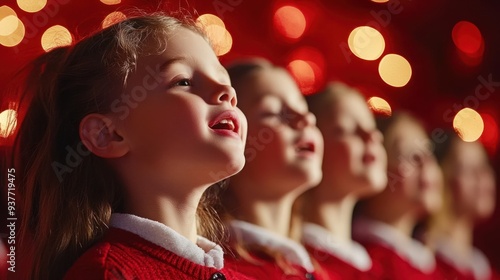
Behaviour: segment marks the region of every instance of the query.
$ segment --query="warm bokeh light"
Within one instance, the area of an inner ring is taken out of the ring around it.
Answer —
[[[307,68],[313,69],[314,75],[314,79],[311,84],[306,83],[306,87],[301,87],[302,92],[305,94],[309,94],[320,90],[320,87],[324,86],[325,80],[326,64],[324,55],[317,49],[313,47],[301,47],[294,50],[288,55],[287,61],[303,61],[308,64]]]
[[[229,52],[232,46],[233,41],[231,35],[228,30],[223,27],[216,25],[211,25],[206,27],[205,26],[205,31],[212,45],[217,56],[221,56]]]
[[[379,3],[386,3],[390,1],[388,0],[371,0],[372,2]]]
[[[474,110],[470,108],[464,108],[458,112],[455,116],[453,120],[453,125],[454,129],[457,134],[463,141],[470,142],[476,141],[480,137],[483,132],[484,128],[484,123],[482,118],[480,114]]]
[[[19,23],[19,19],[14,15],[8,15],[8,16],[1,19],[0,20],[0,36],[8,36],[15,32],[18,27]]]
[[[41,10],[46,6],[47,2],[47,0],[17,0],[17,5],[18,3],[19,8],[27,12],[33,13],[37,12]]]
[[[374,113],[390,116],[392,115],[392,109],[387,101],[379,97],[374,96],[374,97],[369,98],[367,102],[369,107]]]
[[[480,114],[483,120],[484,124],[484,130],[480,138],[480,140],[483,144],[490,154],[495,154],[497,150],[499,142],[499,128],[497,123],[493,117],[490,114],[482,113]]]
[[[121,3],[121,0],[99,0],[103,3],[107,5],[115,5]]]
[[[25,29],[24,25],[20,19],[13,15],[9,15],[1,20],[0,24],[0,28],[7,28],[1,32],[0,39],[0,44],[7,47],[13,47],[17,45],[24,39],[25,33]],[[8,35],[2,35],[6,33]]]
[[[292,6],[283,6],[276,10],[273,18],[274,26],[279,33],[285,37],[291,39],[298,39],[304,34],[306,27],[307,22],[305,17],[301,10],[296,7]]]
[[[477,26],[470,22],[466,21],[460,21],[453,27],[452,34],[452,38],[455,45],[458,49],[465,53],[469,55],[474,55],[478,53],[481,49],[484,43],[482,35],[480,31]]]
[[[316,67],[319,67],[312,62],[303,60],[292,60],[287,66],[287,68],[296,81],[299,87],[304,94],[310,94],[314,92],[316,81],[316,77],[315,72],[318,71]]]
[[[215,25],[225,28],[225,25],[223,21],[218,17],[212,14],[203,14],[198,17],[195,23],[203,28],[207,27],[211,25]]]
[[[396,87],[403,87],[408,83],[411,78],[412,74],[412,69],[410,63],[403,57],[399,55],[395,54],[388,54],[383,57],[380,62],[378,70],[381,78],[386,83],[391,86]]]
[[[112,12],[105,17],[102,23],[102,27],[103,29],[108,27],[114,24],[122,21],[126,19],[127,18],[126,15],[121,12],[117,11],[118,12]]]
[[[59,25],[54,25],[46,30],[43,34],[41,40],[41,44],[43,49],[47,52],[52,49],[58,47],[70,45],[72,42],[72,36],[68,29],[63,26]]]
[[[376,60],[381,56],[384,51],[385,47],[385,42],[384,38],[381,33],[377,30],[371,27],[367,26],[361,26],[354,29],[350,34],[348,38],[348,44],[350,49],[353,54],[362,59],[367,60]]]
[[[11,8],[8,6],[5,5],[0,7],[0,19],[2,19],[10,15],[17,16],[16,12]]]
[[[17,125],[17,113],[15,110],[11,109],[7,109],[0,113],[0,137],[6,138],[11,135],[14,131]]]

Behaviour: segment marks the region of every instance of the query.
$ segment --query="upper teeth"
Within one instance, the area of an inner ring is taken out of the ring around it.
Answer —
[[[231,123],[232,124],[233,123],[231,119],[224,119],[220,121],[220,123],[225,124]]]

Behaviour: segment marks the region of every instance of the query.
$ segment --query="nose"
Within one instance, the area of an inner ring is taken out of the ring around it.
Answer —
[[[299,129],[306,128],[304,127],[312,126],[316,125],[316,118],[314,114],[310,112],[306,112],[308,113],[298,113],[297,116],[297,120],[295,123],[295,127]]]
[[[223,84],[219,84],[215,93],[213,97],[215,103],[219,103],[228,102],[231,106],[232,107],[236,107],[237,103],[237,99],[235,89],[230,85]]]
[[[377,129],[372,129],[374,130],[366,131],[363,136],[365,142],[370,142],[379,143],[383,142],[383,134]]]

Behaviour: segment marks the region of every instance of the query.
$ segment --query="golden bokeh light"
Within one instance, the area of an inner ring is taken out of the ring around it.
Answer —
[[[287,38],[293,39],[297,39],[301,37],[304,33],[306,28],[306,19],[304,15],[301,10],[296,7],[292,6],[282,6],[275,12],[273,21],[275,27],[280,34]]]
[[[17,15],[13,9],[8,6],[5,5],[0,7],[0,19],[2,19],[10,15],[18,17],[17,16]]]
[[[212,14],[203,14],[198,17],[196,21],[196,24],[202,28],[205,28],[211,25],[214,25],[219,26],[223,28],[225,28],[225,25],[223,21],[218,17]]]
[[[33,13],[37,12],[41,10],[46,6],[47,2],[47,0],[17,0],[17,3],[20,9],[27,12]]]
[[[8,36],[15,32],[18,27],[19,23],[19,19],[14,15],[8,15],[0,20],[0,36]]]
[[[482,118],[480,114],[474,110],[470,108],[464,108],[458,112],[455,116],[453,120],[453,125],[454,129],[457,134],[463,141],[470,142],[476,141],[482,135],[484,128],[484,123]]]
[[[379,3],[386,3],[390,1],[388,0],[371,0],[372,2]]]
[[[353,54],[362,59],[371,61],[377,59],[381,56],[384,51],[385,47],[385,41],[383,35],[377,30],[371,27],[367,26],[361,26],[354,29],[350,34],[348,38],[348,45],[350,49]]]
[[[403,57],[399,55],[395,54],[388,54],[383,57],[380,62],[378,70],[380,76],[384,82],[391,86],[396,87],[402,87],[406,85],[410,81],[412,74],[412,69],[410,63]]]
[[[374,96],[368,99],[367,103],[369,107],[374,113],[390,116],[392,115],[392,109],[387,101],[382,98]]]
[[[126,19],[127,18],[125,14],[121,12],[117,11],[116,12],[112,12],[105,17],[102,23],[102,27],[103,29],[108,27],[114,24],[122,21]]]
[[[7,47],[13,47],[17,45],[24,39],[25,33],[25,29],[24,25],[20,19],[12,15],[8,15],[5,19],[4,17],[0,23],[2,30],[0,33],[0,44]],[[2,35],[6,33],[8,35]],[[13,30],[14,26],[16,28]]]
[[[290,62],[287,67],[293,77],[296,81],[300,89],[304,94],[308,94],[312,93],[312,91],[315,85],[316,79],[315,69],[316,65],[308,61],[298,59]]]
[[[17,113],[15,110],[11,109],[7,109],[0,113],[0,137],[6,138],[11,135],[14,131],[17,125]]]
[[[121,2],[121,0],[99,0],[104,4],[109,5],[113,5],[120,4]]]
[[[54,48],[64,46],[71,45],[73,39],[71,34],[68,29],[63,26],[59,25],[54,25],[46,30],[43,34],[41,40],[41,44],[43,49],[47,52]]]
[[[212,45],[217,56],[221,56],[228,53],[231,49],[233,41],[231,35],[227,29],[223,27],[216,25],[211,25],[206,27],[205,26],[205,31]]]

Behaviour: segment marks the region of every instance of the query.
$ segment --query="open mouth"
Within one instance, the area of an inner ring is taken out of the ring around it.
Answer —
[[[303,153],[314,153],[315,151],[315,146],[313,142],[300,142],[296,145],[295,150],[296,152]]]
[[[233,111],[229,110],[222,113],[217,116],[214,120],[210,122],[209,127],[216,132],[220,134],[227,135],[234,135],[235,134],[239,136],[239,122],[238,115]]]

